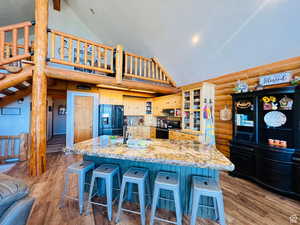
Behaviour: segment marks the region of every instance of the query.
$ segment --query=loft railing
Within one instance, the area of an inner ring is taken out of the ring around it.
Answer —
[[[0,164],[7,162],[11,160],[15,161],[17,160],[22,161],[27,160],[27,156],[29,147],[28,133],[23,133],[17,136],[0,136]]]
[[[112,47],[97,43],[77,37],[58,31],[50,30],[50,62],[60,64],[66,65],[93,71],[97,71],[107,73],[114,73],[114,48]]]
[[[48,45],[49,43],[48,59],[51,63],[69,66],[76,70],[89,73],[99,73],[114,74],[119,83],[123,79],[145,80],[177,87],[172,78],[165,69],[159,62],[157,58],[148,58],[124,51],[121,46],[113,47],[91,41],[58,31],[50,29],[48,31]],[[30,58],[31,56],[31,52],[34,53],[34,48],[30,46],[30,27],[32,26],[32,22],[25,22],[17,24],[3,27],[0,27],[0,66],[6,64]],[[24,36],[20,37],[21,32]]]
[[[0,27],[0,65],[3,65],[20,60],[28,58],[31,56],[30,51],[30,27],[32,26],[32,22],[22,22],[24,23],[20,23],[3,27]]]
[[[125,59],[124,64],[125,62],[124,71],[124,76],[130,78],[134,78],[143,80],[147,80],[157,82],[169,84],[176,86],[175,82],[174,82],[170,76],[161,65],[158,61],[157,58],[148,58],[131,53],[125,51],[124,55]]]

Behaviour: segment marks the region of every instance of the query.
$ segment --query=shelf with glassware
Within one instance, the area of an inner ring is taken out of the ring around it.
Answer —
[[[183,89],[182,92],[182,130],[194,133],[198,133],[204,134],[206,125],[204,121],[204,116],[208,114],[213,116],[214,106],[215,85],[207,83],[202,83],[204,84],[200,87],[189,89]],[[214,127],[213,120],[210,126]],[[206,109],[206,112],[203,111]]]

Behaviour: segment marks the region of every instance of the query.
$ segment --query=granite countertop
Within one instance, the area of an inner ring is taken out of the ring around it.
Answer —
[[[147,162],[159,163],[183,166],[188,166],[202,168],[207,168],[219,170],[230,171],[234,170],[234,166],[228,158],[227,158],[214,147],[209,147],[193,141],[184,141],[157,139],[148,139],[145,141],[137,139],[129,141],[132,143],[137,142],[148,143],[148,147],[129,147],[126,145],[122,144],[123,138],[113,139],[101,137],[98,137],[85,141],[76,144],[72,147],[68,147],[63,151],[79,154],[103,157],[107,158],[122,159]]]
[[[201,136],[201,134],[189,131],[185,131],[181,129],[170,129],[170,131],[178,132],[186,134],[188,134],[196,136]]]

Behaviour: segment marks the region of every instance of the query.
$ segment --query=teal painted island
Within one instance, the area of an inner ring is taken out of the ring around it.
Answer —
[[[187,214],[189,206],[189,197],[191,185],[191,178],[195,175],[213,178],[219,182],[219,171],[230,171],[234,170],[234,164],[214,147],[206,146],[197,142],[191,141],[183,141],[156,139],[149,139],[145,140],[139,139],[130,139],[127,144],[123,144],[123,138],[119,138],[102,136],[75,144],[73,147],[66,148],[65,152],[79,154],[83,155],[84,160],[94,161],[98,165],[105,163],[110,163],[119,164],[122,174],[130,167],[141,167],[148,168],[150,172],[150,185],[152,188],[156,174],[160,171],[166,171],[175,172],[179,175],[180,183],[180,190],[182,199],[183,212]],[[210,197],[202,197],[201,202],[202,206],[199,211],[199,216],[206,218],[214,218],[214,212],[211,208],[213,201]],[[174,210],[173,202],[165,199],[172,199],[171,193],[166,192],[161,194],[164,198],[160,200],[158,207],[170,210]]]

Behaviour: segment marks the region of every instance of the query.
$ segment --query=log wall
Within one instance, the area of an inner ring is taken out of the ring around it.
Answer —
[[[232,102],[230,94],[234,92],[233,90],[237,81],[239,80],[247,82],[250,88],[253,89],[258,83],[260,75],[261,76],[287,71],[292,71],[294,75],[296,74],[298,75],[300,71],[300,57],[296,57],[266,65],[260,66],[242,71],[228,74],[204,81],[195,83],[188,85],[182,86],[185,88],[193,88],[201,86],[202,82],[208,82],[212,83],[216,85],[216,94],[215,113],[215,117],[216,137],[217,147],[224,155],[229,156],[229,143],[232,138],[232,121],[220,121],[220,110],[224,108],[227,104],[230,109],[232,106]],[[281,87],[291,85],[289,84],[282,84],[280,85],[276,85],[265,87],[268,88]]]

